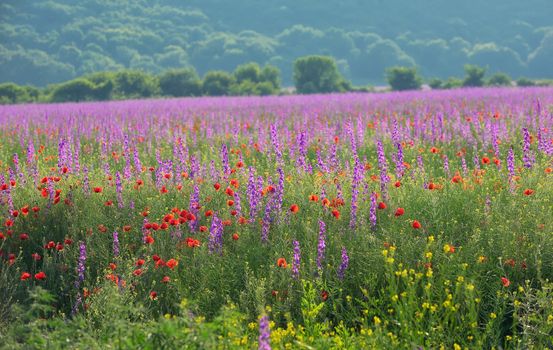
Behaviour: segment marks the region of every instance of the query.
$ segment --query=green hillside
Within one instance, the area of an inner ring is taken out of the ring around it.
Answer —
[[[170,68],[192,66],[202,75],[209,70],[233,70],[238,64],[253,61],[263,64],[272,64],[280,68],[284,85],[292,85],[292,62],[301,55],[322,54],[334,56],[342,73],[356,84],[383,83],[385,68],[393,65],[418,66],[422,76],[443,78],[462,75],[463,64],[470,63],[488,67],[490,73],[501,71],[515,77],[553,78],[553,2],[549,0],[487,0],[468,0],[455,2],[443,0],[357,0],[327,1],[313,0],[235,1],[213,0],[137,0],[127,1],[105,0],[49,0],[45,1],[5,0],[0,5],[0,82],[10,81],[41,86],[66,80],[92,72],[130,68],[157,73]]]

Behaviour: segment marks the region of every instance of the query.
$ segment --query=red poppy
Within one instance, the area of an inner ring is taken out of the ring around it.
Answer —
[[[221,185],[218,183],[216,183],[213,185],[216,191],[218,191],[220,189]]]
[[[27,240],[29,239],[29,235],[25,233],[21,233],[23,234],[20,234],[19,238],[21,239],[19,240]]]
[[[37,273],[34,276],[34,278],[38,280],[42,280],[46,279],[46,274],[43,272],[41,271]]]
[[[401,186],[401,182],[400,181],[396,181],[394,185],[397,189],[398,188]]]
[[[41,255],[37,253],[34,253],[30,256],[32,256],[33,260],[38,261],[40,261],[42,259]]]
[[[324,290],[322,290],[321,293],[321,298],[324,302],[325,301],[328,299],[329,295],[328,291]]]
[[[535,191],[531,189],[527,189],[523,191],[524,195],[528,196],[532,195]]]
[[[170,269],[172,270],[173,269],[177,266],[178,266],[178,261],[174,259],[169,259],[166,263],[165,265]]]
[[[138,259],[135,264],[136,266],[140,266],[144,265],[145,261],[144,259]]]
[[[123,225],[123,230],[124,232],[128,232],[133,228],[129,225],[126,225],[124,227]]]
[[[229,196],[232,197],[234,196],[234,192],[230,187],[227,187],[226,191],[225,189],[225,193]]]
[[[510,285],[510,281],[509,279],[505,277],[501,277],[501,282],[504,287],[509,287]]]
[[[395,216],[398,217],[404,215],[405,210],[403,208],[399,207],[400,208],[397,208],[395,212]]]
[[[412,227],[415,229],[420,229],[422,227],[419,221],[415,220],[412,223]]]
[[[116,269],[117,267],[118,266],[114,263],[111,263],[110,262],[109,267],[112,271]]]
[[[311,195],[309,198],[309,200],[313,202],[317,202],[319,199],[320,198],[316,195]]]
[[[380,210],[386,209],[387,206],[386,205],[384,202],[379,202],[378,205],[378,209],[382,209]]]
[[[294,213],[294,214],[298,212],[299,210],[299,206],[297,204],[293,204],[292,206],[291,204],[290,211],[290,212]]]
[[[277,266],[282,268],[286,268],[287,267],[287,263],[285,258],[279,258],[277,261]]]
[[[27,272],[23,272],[20,277],[20,280],[23,281],[29,279],[31,276],[31,274]]]
[[[151,291],[150,294],[150,296],[149,296],[151,300],[156,300],[157,298],[157,292],[153,291]]]
[[[164,276],[161,281],[163,283],[169,283],[171,279],[170,278],[169,276]]]
[[[232,200],[227,200],[227,205],[230,207],[234,205],[234,201]]]
[[[104,203],[106,207],[107,206],[112,206],[113,205],[113,201],[109,200]]]
[[[95,193],[101,193],[103,191],[102,187],[94,187],[93,190]]]
[[[239,239],[239,235],[236,233],[235,232],[232,236],[232,239],[236,241],[237,240]]]
[[[133,271],[133,275],[138,276],[140,276],[142,273],[143,272],[142,269],[137,269]]]
[[[340,212],[338,210],[334,209],[335,210],[331,210],[333,211],[331,212],[333,216],[337,219],[341,218],[340,217]]]
[[[483,157],[482,159],[482,163],[484,164],[488,164],[490,163],[490,159],[487,157]]]
[[[152,244],[156,241],[154,239],[151,235],[147,235],[145,238],[145,243],[148,244]]]
[[[213,215],[213,211],[212,210],[208,210],[205,212],[205,216],[208,217]]]

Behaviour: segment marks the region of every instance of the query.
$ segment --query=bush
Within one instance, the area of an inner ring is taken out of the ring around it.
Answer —
[[[494,86],[510,86],[512,83],[510,76],[505,73],[499,72],[491,76],[488,80],[488,81],[487,85]]]
[[[325,93],[345,91],[344,79],[339,72],[335,61],[332,57],[324,56],[305,56],[297,59],[294,64],[294,79],[296,90],[300,94],[321,93]]]
[[[116,73],[114,77],[115,83],[115,87],[114,91],[118,98],[126,98],[149,97],[158,94],[159,88],[159,84],[156,78],[149,74],[139,71],[122,71]]]
[[[231,92],[231,87],[235,82],[234,77],[230,74],[224,71],[209,71],[204,77],[202,86],[202,90],[204,94],[211,96],[216,96],[229,95]]]
[[[445,89],[449,89],[458,88],[463,86],[463,82],[461,79],[454,77],[450,77],[444,82],[442,87]]]
[[[95,91],[95,85],[91,82],[83,78],[78,78],[65,83],[60,84],[54,89],[51,97],[51,101],[56,102],[77,102],[82,101],[93,100],[94,95]]]
[[[415,90],[420,88],[422,81],[420,77],[418,76],[416,68],[412,67],[402,67],[396,66],[386,70],[386,77],[388,82],[392,89],[396,91],[411,90]]]
[[[525,77],[521,77],[516,81],[516,85],[520,87],[525,87],[534,86],[536,85],[534,81],[530,79]]]
[[[474,65],[465,65],[464,68],[466,75],[463,81],[462,85],[466,87],[480,87],[484,85],[484,77],[487,69]]]
[[[159,84],[161,92],[164,95],[177,97],[186,96],[201,96],[201,82],[196,72],[193,68],[185,68],[187,69],[174,70],[170,70],[162,74],[159,78]]]
[[[433,89],[442,89],[443,87],[444,82],[441,79],[437,78],[432,78],[428,83],[429,86]]]

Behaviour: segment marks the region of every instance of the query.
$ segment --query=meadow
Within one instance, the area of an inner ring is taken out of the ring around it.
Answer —
[[[472,349],[541,349],[553,346],[553,88],[492,88],[403,93],[145,100],[96,103],[0,106],[0,348],[11,349]]]

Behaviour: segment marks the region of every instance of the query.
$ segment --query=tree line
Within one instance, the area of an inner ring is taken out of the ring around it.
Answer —
[[[50,85],[42,89],[31,86],[23,86],[13,83],[0,83],[0,104],[35,102],[65,102],[96,101],[161,97],[235,96],[256,95],[260,96],[282,94],[293,92],[301,94],[346,92],[363,92],[376,91],[370,86],[355,86],[340,73],[335,59],[328,56],[311,55],[298,58],[293,65],[293,78],[295,90],[282,90],[281,85],[281,75],[279,69],[270,65],[261,66],[253,62],[240,65],[232,72],[217,70],[207,72],[201,79],[193,68],[171,69],[157,76],[143,71],[125,70],[114,72],[100,72],[84,76],[58,84]],[[515,82],[505,73],[495,73],[486,78],[486,68],[473,65],[465,65],[465,78],[450,77],[446,80],[434,78],[425,81],[431,89],[448,89],[460,87],[501,86],[521,86],[550,85],[552,81],[544,80],[538,81],[526,78],[520,78]],[[415,67],[397,66],[386,69],[385,76],[391,90],[417,90],[425,83]]]
[[[159,74],[168,69],[193,66],[202,77],[210,70],[232,71],[236,66],[249,62],[274,65],[281,70],[283,85],[292,86],[293,64],[296,58],[312,54],[334,56],[340,72],[355,85],[381,85],[385,83],[382,71],[392,66],[417,66],[422,75],[444,78],[463,74],[463,64],[490,66],[490,73],[502,71],[514,76],[544,77],[553,78],[553,27],[546,8],[551,8],[551,0],[470,0],[453,2],[440,0],[417,1],[351,0],[282,0],[271,2],[252,0],[221,1],[217,0],[120,0],[115,1],[99,0],[75,1],[69,0],[19,1],[7,0],[0,3],[0,82],[10,81],[42,87],[100,71],[138,70]]]

